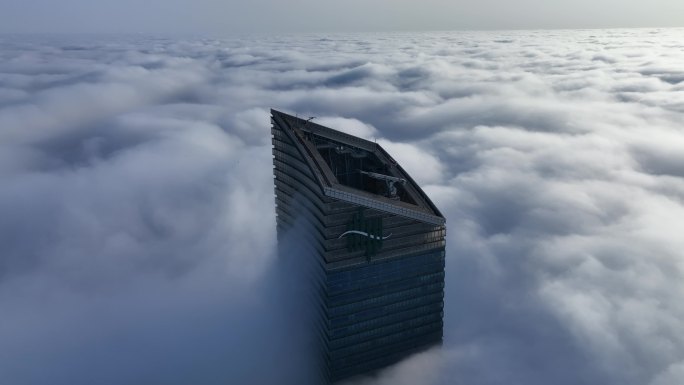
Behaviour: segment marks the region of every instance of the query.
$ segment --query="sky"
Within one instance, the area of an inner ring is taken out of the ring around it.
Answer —
[[[415,384],[438,385],[550,384],[679,385],[684,374],[684,163],[684,29],[617,29],[613,30],[332,34],[215,39],[136,36],[0,36],[0,351],[0,384],[26,385],[306,384],[309,363],[296,316],[303,303],[286,294],[300,289],[275,257],[276,243],[269,108],[316,118],[317,122],[379,142],[415,178],[447,218],[444,346],[412,357],[374,377],[355,380],[352,385]]]
[[[237,33],[272,32],[337,32],[453,30],[594,28],[659,27],[684,27],[684,3],[678,0],[578,0],[572,1],[508,0],[428,0],[420,1],[398,0],[352,0],[344,1],[296,0],[290,1],[268,0],[239,1],[233,0],[168,0],[96,2],[85,0],[66,0],[57,2],[49,0],[0,0],[0,33],[159,33],[177,35],[198,34],[223,35]]]

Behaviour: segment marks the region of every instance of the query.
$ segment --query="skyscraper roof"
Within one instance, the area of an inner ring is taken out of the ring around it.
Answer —
[[[423,191],[398,163],[379,144],[337,131],[319,124],[271,109],[272,116],[286,131],[305,158],[315,177],[317,183],[325,196],[432,224],[441,225],[446,222],[443,216]]]

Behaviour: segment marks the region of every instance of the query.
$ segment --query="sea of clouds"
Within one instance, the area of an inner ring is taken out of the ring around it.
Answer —
[[[410,358],[375,377],[355,380],[355,384],[526,384],[679,385],[684,374],[684,29],[617,30],[248,36],[223,39],[179,39],[132,36],[0,36],[0,383],[11,385],[146,384],[304,384],[299,369],[307,365],[291,314],[300,305],[282,293],[290,283],[277,266],[269,107],[298,115],[381,143],[424,188],[448,220],[444,346]]]

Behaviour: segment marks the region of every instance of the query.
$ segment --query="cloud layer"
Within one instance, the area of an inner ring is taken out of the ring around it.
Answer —
[[[284,282],[274,259],[275,235],[268,110],[272,107],[316,118],[322,123],[380,142],[425,188],[448,220],[445,347],[420,354],[372,378],[357,380],[364,384],[677,384],[684,372],[684,236],[684,130],[684,29],[588,31],[265,36],[223,40],[132,37],[0,37],[0,306],[0,382],[15,384],[108,384],[269,383],[288,377],[300,382],[307,358],[292,353],[298,339],[281,332],[294,306],[277,296]]]

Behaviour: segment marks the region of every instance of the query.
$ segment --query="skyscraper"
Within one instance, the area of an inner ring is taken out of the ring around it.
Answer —
[[[316,334],[322,376],[330,382],[370,372],[396,362],[412,353],[440,343],[442,338],[445,252],[445,219],[423,191],[396,161],[378,144],[319,125],[313,122],[271,110],[277,223],[279,242],[286,237],[295,238],[300,248],[280,251],[284,254],[298,253],[304,255],[302,266],[310,283],[315,320],[313,330]]]

